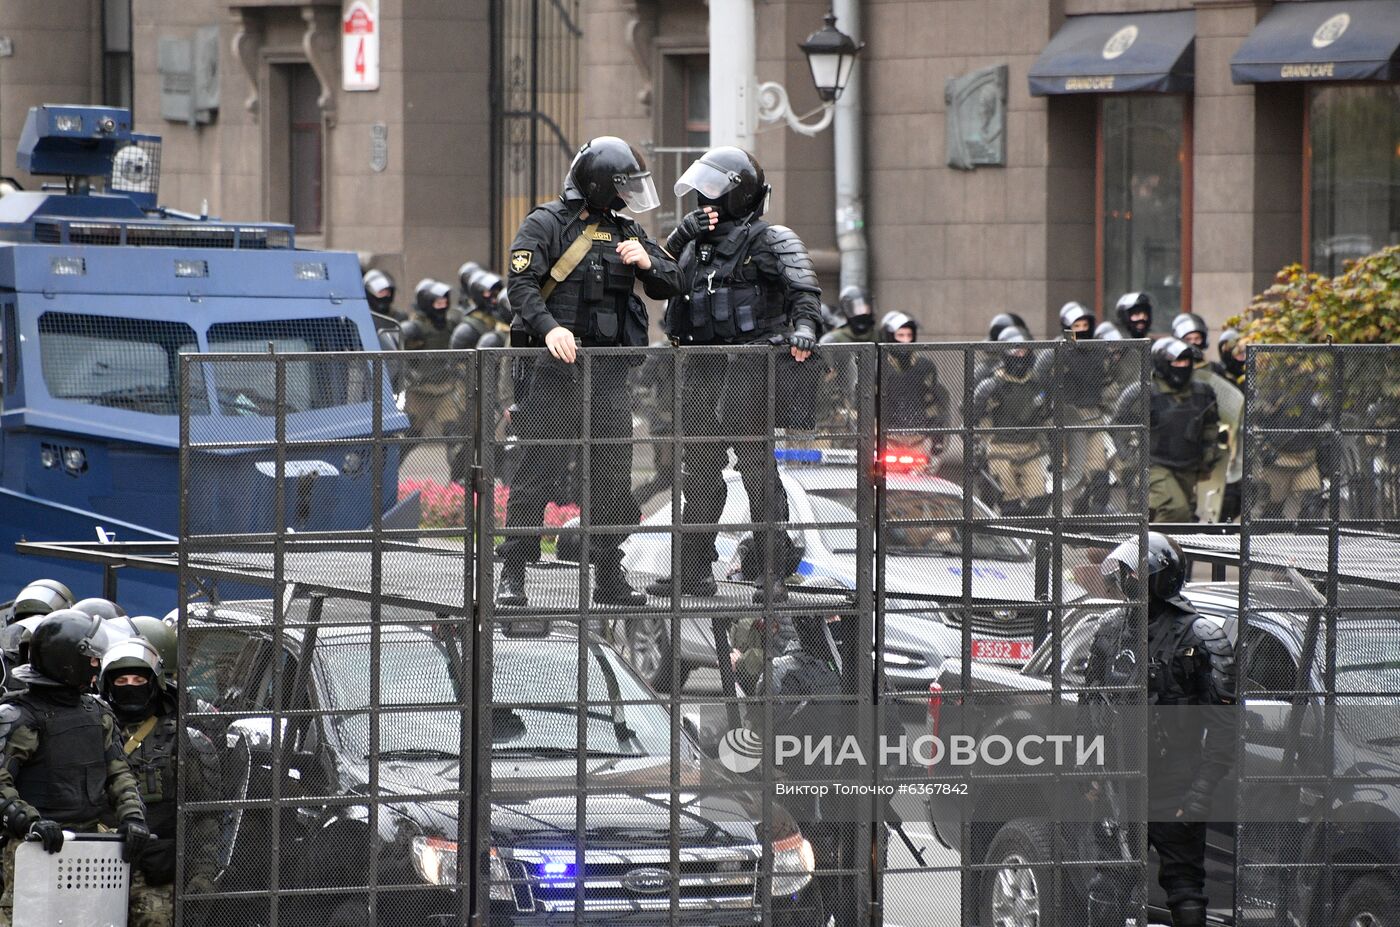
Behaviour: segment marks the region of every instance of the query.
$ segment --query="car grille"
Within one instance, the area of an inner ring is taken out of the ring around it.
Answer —
[[[669,850],[662,849],[597,853],[590,850],[585,858],[584,889],[584,913],[598,913],[671,910]],[[678,863],[680,911],[743,910],[755,907],[760,849],[756,846],[719,849],[682,850]],[[520,911],[571,912],[576,910],[575,880],[571,876],[545,878],[541,869],[546,854],[521,849],[511,852],[511,871],[518,880],[515,904]],[[548,853],[548,861],[572,865],[572,853]],[[645,876],[667,873],[668,877],[659,883]]]
[[[977,637],[1015,639],[1025,639],[1034,635],[1038,610],[1031,608],[1014,608],[998,609],[974,608],[971,612],[972,633]],[[965,613],[962,609],[950,609],[942,613],[943,620],[948,627],[958,630],[962,630]]]

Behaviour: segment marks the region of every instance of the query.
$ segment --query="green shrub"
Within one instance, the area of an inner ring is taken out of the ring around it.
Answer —
[[[1291,343],[1312,344],[1331,342],[1342,344],[1400,343],[1400,246],[1393,246],[1349,264],[1343,274],[1334,278],[1304,272],[1300,264],[1289,265],[1280,272],[1273,286],[1255,298],[1247,310],[1226,323],[1240,331],[1246,343],[1265,344]]]

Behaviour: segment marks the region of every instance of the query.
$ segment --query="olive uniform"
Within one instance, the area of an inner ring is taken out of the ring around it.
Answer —
[[[1175,388],[1154,373],[1150,386],[1149,407],[1149,458],[1148,497],[1149,519],[1154,522],[1187,523],[1195,518],[1196,481],[1213,467],[1218,455],[1219,416],[1214,391],[1208,386],[1190,380],[1182,388]],[[1116,423],[1135,422],[1141,397],[1141,382],[1130,385],[1121,396],[1113,417]]]
[[[1002,514],[1034,514],[1035,504],[1046,496],[1047,462],[1044,438],[1034,433],[1012,434],[986,436],[982,464],[995,482],[994,494],[1000,494]],[[979,427],[1021,429],[1042,428],[1050,423],[1050,408],[1042,384],[1028,365],[1024,370],[999,367],[979,383],[974,391],[972,417]]]
[[[186,801],[215,801],[221,798],[219,761],[212,742],[201,731],[187,727],[181,728],[176,717],[174,699],[168,695],[163,699],[162,714],[153,715],[148,721],[125,725],[120,732],[133,776],[137,781],[151,830],[156,834],[132,869],[129,927],[170,927],[174,921],[174,881],[176,876],[177,790],[177,771],[190,776],[185,793]],[[198,894],[214,891],[220,833],[218,815],[190,817],[186,831],[184,873],[186,891]]]
[[[405,363],[408,375],[404,409],[409,418],[414,436],[437,437],[453,434],[464,415],[465,392],[459,373],[449,360],[436,359],[430,362],[412,358]],[[466,319],[460,309],[452,308],[440,313],[431,313],[415,308],[410,314],[404,330],[404,350],[411,351],[427,350],[432,351],[450,349],[453,330]]]
[[[50,819],[77,833],[97,831],[101,819],[109,813],[116,821],[144,817],[144,808],[138,786],[124,753],[117,721],[109,708],[96,697],[52,682],[32,671],[27,674],[28,690],[6,695],[0,703],[0,816],[11,836],[4,849],[4,893],[0,897],[0,925],[9,924],[13,901],[15,851],[28,822]]]

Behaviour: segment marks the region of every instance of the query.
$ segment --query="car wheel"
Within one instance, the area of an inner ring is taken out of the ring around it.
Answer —
[[[1339,913],[1338,921],[1339,927],[1388,927],[1400,923],[1400,896],[1394,884],[1381,876],[1369,875],[1356,879],[1344,894],[1338,908]]]
[[[1048,823],[1030,819],[1015,819],[1003,825],[991,842],[985,861],[995,867],[984,871],[980,893],[980,923],[984,927],[1049,927],[1056,922],[1053,894],[1054,880],[1050,865],[1052,835]]]
[[[666,619],[661,616],[620,620],[617,637],[620,644],[620,651],[637,672],[658,692],[671,692],[683,685],[688,674],[688,667],[681,663],[677,672],[673,673],[671,643]]]

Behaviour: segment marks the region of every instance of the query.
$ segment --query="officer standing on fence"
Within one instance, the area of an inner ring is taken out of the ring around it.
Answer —
[[[1205,839],[1216,792],[1234,763],[1236,713],[1228,709],[1236,700],[1236,673],[1233,647],[1223,629],[1200,615],[1182,594],[1187,565],[1178,544],[1163,534],[1148,533],[1144,577],[1141,573],[1139,540],[1128,540],[1113,550],[1101,565],[1106,583],[1128,600],[1147,599],[1146,660],[1137,651],[1141,631],[1136,610],[1104,622],[1092,640],[1085,676],[1085,688],[1146,686],[1149,716],[1147,757],[1148,839],[1161,858],[1158,877],[1172,915],[1173,927],[1202,927],[1206,924]],[[1123,927],[1130,903],[1127,871],[1105,869],[1095,874],[1089,889],[1089,927]],[[1117,856],[1105,835],[1099,832],[1101,859]],[[1091,801],[1103,801],[1105,784],[1090,791]],[[1209,712],[1175,711],[1181,706],[1216,708]]]
[[[511,247],[508,295],[516,314],[511,329],[511,346],[548,349],[545,356],[516,364],[514,422],[520,439],[624,438],[633,434],[627,358],[599,356],[592,365],[591,423],[582,424],[582,371],[578,361],[578,347],[643,346],[647,343],[647,310],[633,290],[638,280],[650,298],[665,299],[681,292],[677,264],[630,218],[617,211],[645,212],[660,204],[653,181],[640,152],[620,138],[605,136],[590,140],[574,157],[559,199],[535,208],[524,220]],[[554,498],[568,458],[568,448],[554,446],[525,446],[510,487],[506,524],[510,527],[540,527],[546,504]],[[631,487],[632,455],[630,444],[611,444],[590,448],[591,521],[601,526],[638,524],[641,514]],[[631,587],[621,566],[620,534],[595,534],[589,539],[596,578],[591,597],[599,604],[644,605],[646,598]],[[507,537],[498,552],[504,566],[496,595],[497,606],[526,605],[525,569],[540,556],[539,535]]]
[[[24,692],[7,694],[0,703],[0,819],[10,837],[4,852],[4,894],[0,898],[0,924],[10,924],[13,899],[16,848],[24,839],[36,839],[49,854],[61,850],[65,831],[95,832],[104,815],[110,814],[124,839],[123,856],[129,863],[140,858],[151,837],[138,787],[123,750],[117,723],[111,711],[90,691],[111,638],[101,619],[70,609],[50,613],[33,631],[29,664],[14,671],[28,687]]]
[[[666,333],[683,345],[786,344],[794,362],[806,362],[815,347],[820,319],[820,288],[806,247],[793,230],[761,220],[770,190],[761,166],[749,152],[729,146],[709,150],[686,170],[674,187],[678,197],[695,190],[701,207],[687,215],[668,239],[668,250],[677,255],[685,293],[668,304]],[[768,446],[767,357],[761,353],[698,355],[687,360],[683,433],[689,436],[730,436],[754,523],[786,522],[789,504]],[[727,496],[722,472],[728,457],[723,443],[690,444],[683,453],[684,524],[717,524]],[[712,596],[718,591],[711,568],[717,557],[714,532],[682,534],[680,595]],[[767,542],[756,532],[761,566],[753,601],[783,601],[791,543],[785,531],[772,532],[773,562],[767,562]],[[678,583],[668,575],[647,588],[650,594],[669,597]],[[777,425],[786,425],[780,407],[773,416]]]
[[[1194,521],[1197,480],[1210,471],[1221,453],[1218,409],[1214,392],[1208,386],[1192,381],[1197,350],[1173,337],[1157,341],[1151,349],[1152,379],[1149,388],[1149,466],[1148,499],[1149,519],[1154,522],[1184,523]],[[1136,381],[1123,392],[1113,416],[1115,423],[1126,424],[1139,421],[1142,384]],[[1130,445],[1128,458],[1144,449]]]
[[[221,798],[219,762],[212,742],[199,731],[178,724],[176,694],[167,683],[168,674],[156,646],[143,636],[122,640],[109,648],[101,663],[100,692],[120,723],[120,740],[147,810],[147,820],[155,835],[133,866],[130,887],[130,927],[169,927],[173,924],[174,884],[176,873],[177,777],[179,751],[185,751],[184,772],[198,779],[187,784],[186,797],[192,801],[212,801]],[[213,891],[220,832],[216,818],[205,815],[192,818],[187,832],[185,863],[186,893],[204,895]]]

